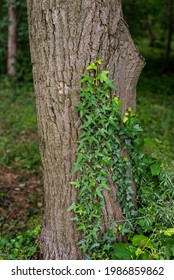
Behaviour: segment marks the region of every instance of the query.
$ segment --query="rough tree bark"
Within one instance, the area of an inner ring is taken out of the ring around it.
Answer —
[[[77,247],[78,235],[71,219],[72,214],[66,210],[76,198],[76,193],[68,183],[76,179],[70,174],[75,160],[76,148],[79,132],[79,121],[78,116],[74,109],[79,100],[79,80],[89,63],[99,58],[103,60],[103,68],[110,70],[110,78],[114,79],[118,88],[118,93],[123,103],[123,113],[129,106],[135,111],[136,103],[136,85],[144,62],[136,48],[129,33],[128,27],[123,18],[120,0],[43,0],[28,0],[28,12],[31,55],[36,96],[38,124],[40,139],[40,147],[43,169],[45,197],[45,210],[44,223],[40,239],[43,243],[43,259],[79,259],[83,257]],[[107,201],[106,209],[106,216],[108,212],[112,219],[122,219],[121,205],[115,204],[116,187],[112,186],[112,193],[104,195]]]
[[[8,30],[8,45],[7,64],[7,74],[11,76],[14,76],[16,72],[16,66],[15,68],[16,58],[16,51],[17,45],[16,47],[17,42],[16,38],[17,36],[17,32],[16,34],[17,28],[17,12],[15,4],[15,0],[11,0],[9,1],[8,16],[9,23]]]

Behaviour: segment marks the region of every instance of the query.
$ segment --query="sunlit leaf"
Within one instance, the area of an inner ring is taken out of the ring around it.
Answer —
[[[168,229],[164,231],[164,235],[169,236],[173,236],[174,234],[174,228],[168,228]]]

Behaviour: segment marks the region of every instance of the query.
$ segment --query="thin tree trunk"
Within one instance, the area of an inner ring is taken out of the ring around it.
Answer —
[[[48,1],[28,0],[28,9],[31,55],[33,67],[33,74],[36,94],[37,114],[40,138],[40,149],[43,167],[45,198],[45,211],[44,224],[40,239],[43,243],[43,259],[78,259],[83,258],[77,244],[79,237],[75,225],[71,220],[72,212],[67,212],[67,208],[76,200],[76,193],[69,183],[75,179],[71,173],[76,155],[76,146],[79,134],[79,118],[74,109],[79,100],[79,81],[89,63],[98,59],[102,59],[104,68],[110,70],[110,78],[114,79],[118,88],[118,93],[123,103],[123,113],[130,107],[135,111],[136,105],[136,85],[144,63],[130,36],[128,28],[122,16],[121,1],[117,0],[66,0]],[[104,194],[106,203],[105,208],[105,222],[123,219],[122,208],[116,200],[117,187],[111,182],[111,191]]]
[[[153,33],[152,27],[152,23],[150,19],[147,19],[145,22],[145,27],[147,28],[149,36],[150,44],[150,46],[153,46],[155,41],[155,37]]]
[[[15,1],[11,0],[9,4],[8,13],[9,26],[8,29],[8,46],[7,65],[7,71],[8,75],[13,76],[16,74],[16,65],[15,67],[16,59],[16,47],[17,49],[16,42],[17,42],[16,38],[17,34],[16,35],[17,21],[17,17],[16,12],[17,12],[15,4]]]
[[[2,20],[2,0],[0,0],[0,20]]]
[[[165,64],[165,68],[168,68],[170,60],[171,46],[172,41],[173,25],[173,2],[172,0],[168,0],[168,33],[167,44],[166,51]]]

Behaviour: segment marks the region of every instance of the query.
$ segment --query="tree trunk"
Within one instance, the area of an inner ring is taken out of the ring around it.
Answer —
[[[0,20],[2,20],[2,0],[0,0]]]
[[[168,0],[168,32],[167,43],[166,52],[165,63],[165,67],[163,68],[167,69],[169,66],[170,61],[171,45],[172,41],[173,25],[173,5],[172,0]]]
[[[16,39],[17,17],[16,12],[17,12],[14,0],[10,0],[12,1],[9,1],[8,16],[9,23],[8,32],[8,46],[7,65],[7,71],[8,75],[13,76],[15,75],[16,71],[15,62],[16,64]]]
[[[155,41],[155,37],[153,33],[152,26],[152,21],[151,20],[147,18],[147,20],[145,22],[145,27],[147,28],[150,42],[150,46],[153,46]],[[148,15],[147,16],[148,18]]]
[[[37,112],[40,140],[40,147],[43,169],[45,197],[45,209],[44,222],[41,237],[43,244],[43,259],[79,259],[83,257],[77,246],[79,237],[74,224],[71,220],[72,212],[67,212],[67,208],[76,200],[76,193],[69,182],[75,180],[74,175],[71,174],[76,155],[76,145],[79,134],[79,119],[77,114],[74,110],[75,104],[79,103],[79,81],[89,63],[98,59],[102,59],[104,68],[110,70],[110,78],[114,79],[118,89],[118,93],[123,103],[123,113],[130,107],[135,111],[136,105],[136,85],[144,63],[142,58],[134,45],[122,15],[121,0],[73,0],[59,0],[55,1],[49,0],[42,1],[34,0],[28,0],[28,10],[31,54],[36,95]],[[105,220],[108,212],[112,212],[113,219],[121,220],[122,216],[122,210],[119,204],[115,204],[116,188],[111,184],[112,193],[106,195],[107,203]]]

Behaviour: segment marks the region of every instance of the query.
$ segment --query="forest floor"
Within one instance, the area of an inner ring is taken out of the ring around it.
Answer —
[[[1,101],[0,106],[0,229],[1,235],[12,235],[18,232],[22,232],[35,227],[42,222],[43,212],[43,187],[40,169],[40,158],[39,154],[36,117],[33,90],[32,84],[21,84],[15,85],[6,78],[0,82],[0,97]]]
[[[1,235],[6,235],[13,234],[20,231],[26,231],[31,225],[34,221],[34,227],[36,224],[34,220],[38,223],[42,221],[43,205],[43,187],[41,179],[39,175],[30,174],[26,172],[22,174],[18,174],[6,169],[1,169],[0,172],[0,215]]]

